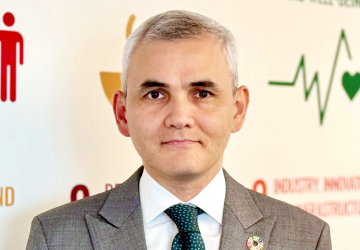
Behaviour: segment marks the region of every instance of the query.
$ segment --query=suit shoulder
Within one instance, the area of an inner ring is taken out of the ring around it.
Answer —
[[[278,221],[283,222],[287,224],[293,224],[293,223],[305,225],[307,224],[313,226],[321,228],[325,226],[326,222],[315,216],[295,206],[265,195],[259,193],[252,190],[248,189],[248,191],[251,196],[253,200],[264,217],[276,216]]]
[[[86,198],[57,207],[45,212],[38,215],[39,220],[42,221],[50,218],[59,217],[64,217],[73,218],[78,216],[82,217],[87,214],[96,215],[106,200],[111,191],[111,190],[96,195],[90,196]]]

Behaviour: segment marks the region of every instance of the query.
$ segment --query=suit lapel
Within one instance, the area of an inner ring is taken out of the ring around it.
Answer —
[[[226,182],[226,193],[223,218],[223,228],[220,246],[220,250],[229,250],[238,249],[247,250],[246,242],[249,237],[256,235],[260,237],[263,241],[265,246],[263,250],[266,250],[270,237],[270,235],[276,219],[275,217],[264,218],[263,216],[257,207],[254,201],[246,188],[241,185],[231,178],[229,174],[224,169],[224,174]]]
[[[143,169],[139,168],[126,182],[112,190],[96,218],[88,214],[85,217],[86,222],[89,230],[94,249],[97,250],[134,249],[146,249],[145,237],[140,203],[139,194],[139,179],[142,173]]]

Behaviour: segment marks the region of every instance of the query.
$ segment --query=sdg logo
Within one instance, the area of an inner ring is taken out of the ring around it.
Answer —
[[[276,81],[270,81],[269,84],[271,85],[286,86],[290,87],[295,85],[300,74],[302,72],[303,83],[304,85],[305,101],[307,101],[311,92],[315,87],[317,94],[319,115],[320,121],[320,125],[322,125],[324,121],[325,113],[326,113],[330,95],[333,82],[334,75],[337,67],[340,50],[342,44],[345,46],[347,55],[350,60],[352,59],[347,39],[344,30],[342,30],[338,43],[329,82],[328,87],[326,91],[326,97],[324,102],[322,102],[318,75],[318,72],[316,72],[312,79],[310,86],[309,87],[306,79],[305,60],[305,55],[301,56],[300,62],[296,71],[294,79],[290,82]],[[346,93],[350,100],[353,100],[360,88],[360,74],[351,75],[349,72],[344,72],[342,79],[342,85]]]

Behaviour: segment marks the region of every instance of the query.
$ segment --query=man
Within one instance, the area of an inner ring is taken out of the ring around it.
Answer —
[[[289,249],[294,250],[331,249],[329,226],[321,220],[295,207],[246,189],[229,176],[222,168],[224,150],[231,134],[241,129],[249,101],[248,89],[244,86],[238,87],[236,42],[230,32],[215,21],[195,13],[184,11],[170,11],[151,18],[139,27],[129,38],[125,46],[123,60],[123,91],[115,92],[113,107],[118,129],[125,136],[130,137],[143,162],[143,166],[123,184],[110,191],[53,209],[34,218],[27,249],[165,249],[229,249]]]

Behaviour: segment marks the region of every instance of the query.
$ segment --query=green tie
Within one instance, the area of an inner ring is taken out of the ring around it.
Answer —
[[[181,204],[177,204],[170,207],[164,211],[172,220],[176,225],[179,231],[179,232],[175,237],[172,244],[172,250],[205,250],[205,245],[199,230],[197,216],[205,211],[197,207],[193,207],[188,205]]]

